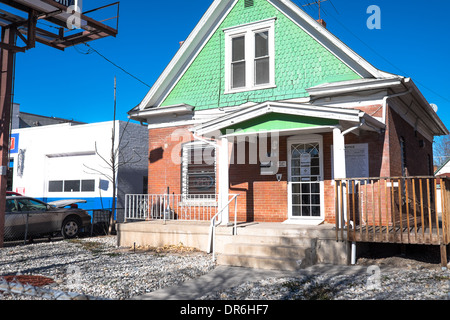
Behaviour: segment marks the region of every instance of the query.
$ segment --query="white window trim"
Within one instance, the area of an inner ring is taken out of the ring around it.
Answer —
[[[224,28],[225,38],[225,94],[230,94],[234,93],[258,90],[272,88],[276,88],[275,79],[275,47],[274,30],[276,17],[266,20],[225,29]],[[269,31],[269,73],[270,79],[269,83],[261,85],[255,85],[255,70],[254,66],[255,54],[255,32]],[[245,87],[237,88],[233,89],[231,81],[232,49],[232,39],[241,36],[245,36],[245,50],[246,72],[246,83]]]
[[[188,173],[188,154],[186,151],[190,148],[197,146],[205,147],[207,144],[201,141],[194,141],[186,143],[182,146],[183,152],[182,152],[181,175],[181,192],[183,199],[182,203],[180,205],[190,205],[198,204],[198,202],[208,203],[209,204],[217,202],[217,185],[218,180],[217,171],[217,151],[214,147],[216,155],[214,159],[215,173],[215,190],[214,199],[209,200],[205,200],[200,198],[195,197],[200,195],[194,195],[190,194],[187,185],[188,181],[186,180],[187,176],[184,175]]]

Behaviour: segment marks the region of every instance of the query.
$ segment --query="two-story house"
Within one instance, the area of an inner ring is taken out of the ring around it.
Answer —
[[[141,103],[129,113],[131,118],[149,125],[149,194],[176,193],[194,201],[197,195],[217,195],[220,207],[227,203],[231,194],[239,194],[237,213],[239,221],[280,222],[316,225],[336,222],[334,179],[350,177],[388,177],[408,175],[432,175],[433,137],[448,134],[447,129],[411,79],[378,70],[332,34],[323,24],[318,22],[289,0],[215,0]]]

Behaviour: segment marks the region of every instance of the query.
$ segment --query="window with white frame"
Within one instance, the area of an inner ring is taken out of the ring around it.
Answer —
[[[182,171],[181,177],[182,191],[183,195],[188,197],[191,196],[208,195],[215,196],[216,192],[216,148],[209,144],[201,142],[192,142],[183,145],[182,150],[182,163],[181,167]]]
[[[56,180],[52,181],[49,181],[48,188],[48,192],[54,193],[57,192],[95,192],[95,180]]]
[[[275,57],[274,26],[275,18],[258,22],[230,28],[224,30],[225,36],[225,80],[226,84],[225,93],[231,93],[263,89],[275,87]]]

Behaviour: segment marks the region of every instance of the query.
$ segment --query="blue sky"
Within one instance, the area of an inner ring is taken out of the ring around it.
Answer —
[[[450,81],[450,21],[447,16],[450,11],[450,0],[431,0],[426,2],[417,0],[361,0],[357,1],[341,0],[324,1],[322,17],[328,23],[328,29],[355,51],[379,69],[412,78],[429,102],[438,105],[441,118],[450,129]],[[88,122],[110,121],[113,117],[113,90],[114,76],[117,76],[117,118],[127,120],[127,111],[139,104],[148,91],[148,87],[125,73],[94,53],[86,54],[88,48],[83,45],[68,49],[64,52],[38,44],[36,48],[17,55],[15,86],[15,102],[21,104],[21,111]],[[89,44],[112,61],[151,86],[156,80],[179,48],[179,42],[185,40],[210,5],[212,0],[183,1],[179,0],[165,1],[122,0],[120,4],[120,23],[118,36],[94,41]],[[369,5],[377,5],[381,10],[381,30],[368,30],[366,22],[370,15],[366,12]],[[83,0],[85,10],[114,2],[111,0]],[[318,10],[314,5],[303,9],[316,19]],[[300,5],[313,1],[303,0],[293,0]]]

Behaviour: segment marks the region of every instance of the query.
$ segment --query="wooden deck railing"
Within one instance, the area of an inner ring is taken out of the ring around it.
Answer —
[[[336,179],[335,184],[336,232],[337,240],[357,242],[376,242],[410,244],[449,245],[449,236],[450,180],[445,178],[440,179],[433,177],[388,177],[384,178]]]

